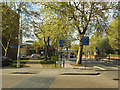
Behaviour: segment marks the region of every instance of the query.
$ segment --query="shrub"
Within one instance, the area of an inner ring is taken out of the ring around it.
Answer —
[[[58,56],[51,56],[51,61],[55,62],[56,61],[58,60]]]

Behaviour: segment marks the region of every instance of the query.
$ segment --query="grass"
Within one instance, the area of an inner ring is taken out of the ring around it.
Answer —
[[[56,67],[55,66],[55,64],[41,64],[43,68],[62,68],[61,66],[57,64]]]
[[[40,60],[40,62],[43,68],[62,68],[61,66],[57,64],[56,67],[55,66],[55,61],[50,60],[44,61],[45,60]]]
[[[29,60],[31,58],[21,58],[21,60]]]
[[[70,64],[73,66],[80,66],[80,67],[85,65],[81,64]]]
[[[120,58],[120,55],[116,54],[112,54],[108,56],[119,56]]]
[[[27,62],[29,59],[25,59],[27,60],[20,60],[20,66],[21,68],[24,67],[24,66]],[[11,64],[9,67],[17,67],[17,60],[13,60],[12,66]]]
[[[120,55],[116,54],[110,54],[108,55],[93,55],[96,56],[117,56],[118,57],[119,56],[120,58]]]

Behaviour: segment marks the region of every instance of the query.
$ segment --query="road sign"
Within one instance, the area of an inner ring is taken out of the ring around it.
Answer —
[[[18,48],[18,46],[10,46],[10,48]],[[23,48],[23,46],[20,46],[20,48]]]
[[[63,40],[59,40],[59,44],[64,44],[65,41]]]
[[[83,36],[82,39],[82,45],[89,45],[89,37],[87,36]]]
[[[63,44],[60,44],[60,47],[63,47]]]
[[[63,61],[56,61],[55,66],[56,68],[56,64],[59,64],[63,66],[61,67],[64,67],[64,63],[66,62]]]
[[[63,61],[56,61],[56,64],[63,64],[65,62]]]

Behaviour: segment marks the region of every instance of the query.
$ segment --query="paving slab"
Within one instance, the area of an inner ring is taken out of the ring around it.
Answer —
[[[73,67],[70,63],[72,62],[70,61],[65,61],[65,67],[63,68],[69,68],[73,69]]]
[[[40,64],[40,60],[39,60],[32,58],[29,60],[28,61],[24,66],[24,68],[42,68],[42,65]]]
[[[26,80],[12,88],[49,88],[49,87],[54,80],[57,75],[58,75],[59,71],[60,70],[54,69],[43,69],[40,73]]]
[[[27,72],[36,73],[37,74],[38,73],[42,70],[40,69],[26,69],[22,68],[19,68],[15,69],[3,69],[2,72],[2,76],[1,74],[2,80],[2,85],[1,83],[3,89],[4,88],[11,88],[22,82],[27,79],[35,75],[35,74],[12,74],[10,73],[17,72]]]

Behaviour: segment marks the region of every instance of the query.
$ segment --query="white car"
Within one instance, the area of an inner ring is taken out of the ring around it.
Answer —
[[[32,57],[36,57],[40,58],[40,54],[36,53],[34,53],[30,56]]]
[[[27,56],[25,54],[21,54],[22,59],[23,58]]]

